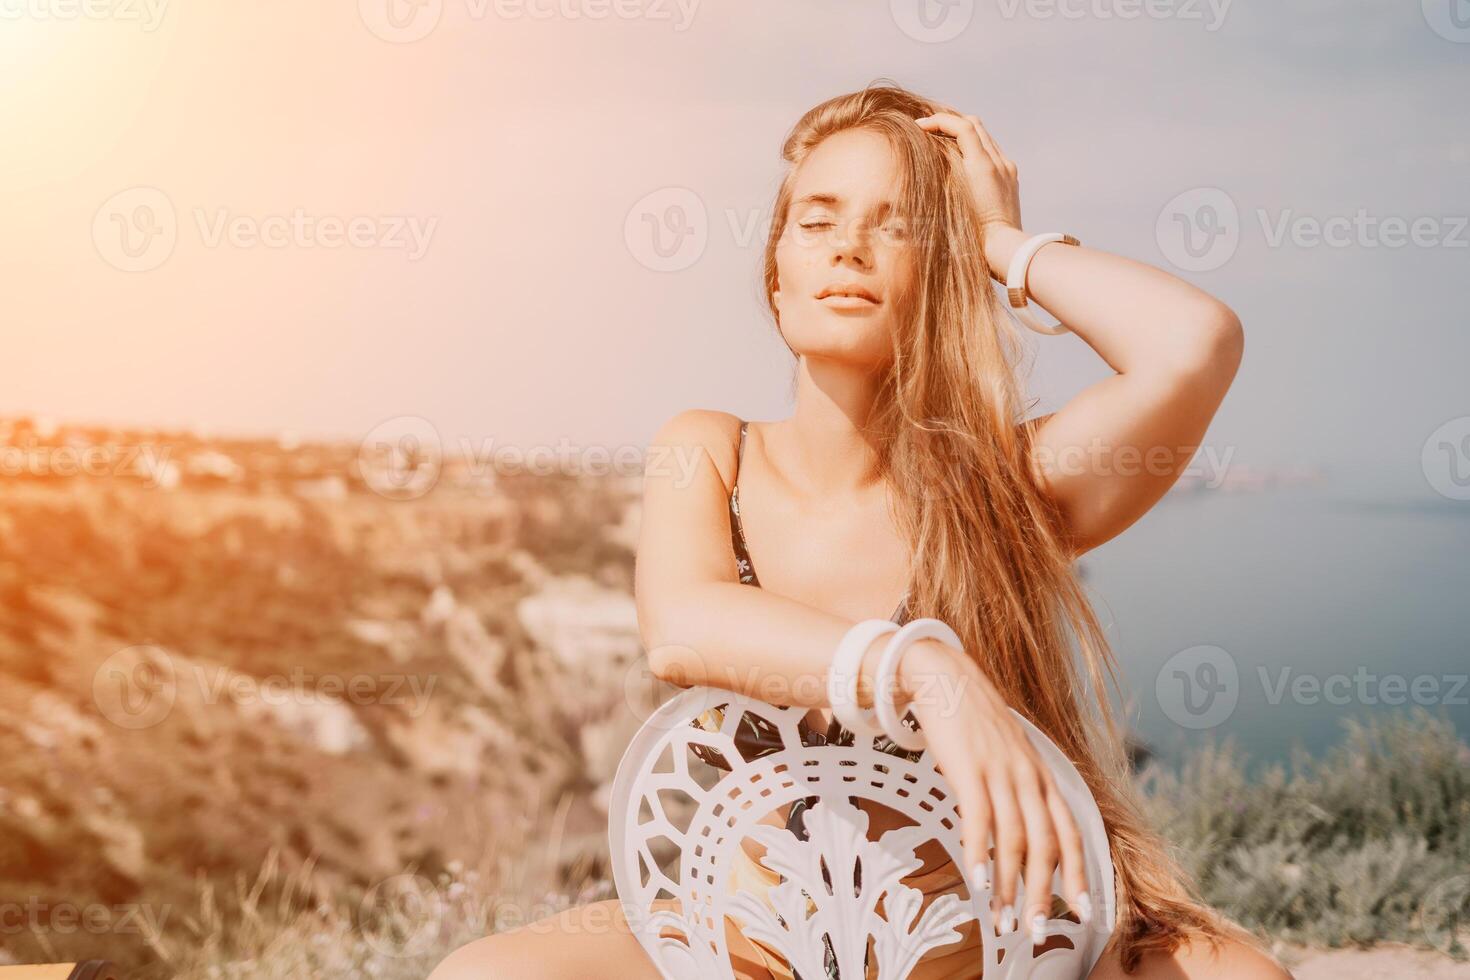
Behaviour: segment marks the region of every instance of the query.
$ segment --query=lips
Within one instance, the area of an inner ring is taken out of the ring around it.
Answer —
[[[816,295],[816,299],[824,299],[830,297],[847,297],[865,300],[875,304],[880,302],[876,295],[866,288],[854,283],[833,283],[825,287]]]

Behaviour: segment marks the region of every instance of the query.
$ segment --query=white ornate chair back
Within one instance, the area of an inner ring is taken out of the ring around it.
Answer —
[[[614,879],[625,916],[656,967],[667,980],[734,980],[724,924],[729,917],[744,935],[778,951],[803,980],[826,980],[824,937],[830,942],[841,980],[863,980],[870,936],[877,980],[904,980],[926,951],[961,939],[958,927],[979,919],[985,980],[1079,980],[1089,975],[1115,925],[1113,866],[1101,814],[1082,777],[1054,743],[1017,712],[1026,732],[1055,777],[1083,833],[1088,886],[1095,914],[1087,926],[1069,917],[1051,919],[1047,943],[1033,948],[1026,925],[999,936],[989,909],[990,893],[965,876],[968,899],[943,894],[919,915],[923,894],[899,880],[920,868],[916,847],[935,839],[961,869],[965,864],[955,799],[926,752],[913,762],[866,745],[803,744],[797,728],[806,710],[772,704],[722,689],[693,686],[655,709],[632,740],[616,772],[611,795],[609,834]],[[732,883],[732,869],[747,836],[767,848],[762,863],[785,878],[762,898]],[[736,727],[748,712],[765,721],[781,740],[750,760],[737,751]],[[913,821],[868,840],[868,814],[852,805],[850,798],[875,801]],[[776,808],[813,795],[819,800],[803,814],[808,840],[767,820]],[[718,732],[693,724],[712,709],[723,709]],[[862,888],[829,888],[822,879],[825,866],[832,881],[853,881],[857,864]],[[732,765],[728,772],[700,760],[713,749]],[[1015,907],[1028,907],[1023,893]]]

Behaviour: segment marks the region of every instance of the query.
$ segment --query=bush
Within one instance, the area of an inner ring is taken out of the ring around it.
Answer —
[[[1452,933],[1457,920],[1470,913],[1470,750],[1448,721],[1417,708],[1412,712],[1347,724],[1345,741],[1318,759],[1299,754],[1289,767],[1273,766],[1249,780],[1245,762],[1229,743],[1200,751],[1176,772],[1153,768],[1143,774],[1146,801],[1152,821],[1177,848],[1198,881],[1203,899],[1249,928],[1289,941],[1337,946],[1392,940],[1434,946],[1463,957],[1464,948]]]

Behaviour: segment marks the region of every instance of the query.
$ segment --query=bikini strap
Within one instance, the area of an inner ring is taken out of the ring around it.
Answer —
[[[732,546],[736,558],[740,581],[745,584],[759,585],[759,581],[749,556],[744,537],[743,522],[739,506],[738,480],[740,465],[742,461],[748,423],[742,419],[740,429],[740,436],[735,473],[732,477],[728,506],[731,526]]]

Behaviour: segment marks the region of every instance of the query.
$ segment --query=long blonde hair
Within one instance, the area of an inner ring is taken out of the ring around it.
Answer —
[[[1146,827],[1104,681],[1117,685],[1116,663],[1077,574],[1059,514],[1032,474],[1027,447],[1035,426],[1026,422],[1018,365],[1025,348],[991,288],[981,229],[956,142],[922,131],[912,120],[951,109],[890,83],[829,99],[804,113],[784,142],[781,155],[790,165],[779,188],[764,257],[764,288],[778,331],[776,250],[787,221],[796,174],[803,160],[823,139],[846,129],[865,129],[885,136],[897,155],[902,184],[895,193],[917,260],[913,286],[899,301],[891,363],[866,426],[893,494],[896,521],[912,547],[914,571],[909,600],[910,615],[938,617],[952,626],[1008,701],[1056,742],[1085,778],[1104,818],[1115,866],[1118,919],[1114,939],[1125,971],[1132,972],[1145,952],[1171,951],[1185,939],[1251,938],[1204,905],[1162,838]],[[1080,656],[1072,655],[1069,635],[1075,636]]]

